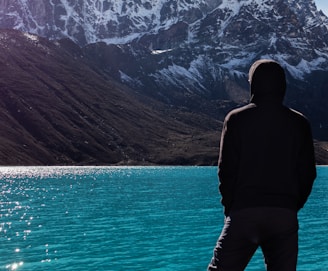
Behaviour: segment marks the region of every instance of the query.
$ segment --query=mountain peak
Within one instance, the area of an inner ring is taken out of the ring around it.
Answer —
[[[0,28],[11,28],[40,35],[53,39],[68,37],[80,45],[84,45],[101,41],[113,44],[127,43],[146,34],[158,32],[169,28],[181,20],[189,24],[193,24],[219,9],[229,11],[229,17],[237,15],[241,8],[247,6],[256,14],[260,14],[263,19],[263,13],[271,13],[278,7],[282,5],[289,6],[296,16],[300,17],[304,21],[304,10],[308,11],[306,20],[309,25],[327,25],[327,19],[321,12],[320,16],[313,0],[305,1],[279,0],[281,1],[263,0],[197,0],[193,1],[187,0],[176,1],[170,0],[161,0],[151,1],[147,0],[129,1],[118,1],[114,0],[106,1],[68,1],[60,0],[55,2],[48,0],[39,2],[18,0],[14,1],[1,1],[0,6]]]

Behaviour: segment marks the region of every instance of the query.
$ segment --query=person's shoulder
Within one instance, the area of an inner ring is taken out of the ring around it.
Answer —
[[[288,113],[291,118],[293,118],[294,121],[298,121],[299,123],[303,123],[302,124],[307,126],[311,124],[310,123],[307,117],[302,113],[296,110],[291,108],[285,107],[285,109]]]
[[[305,121],[308,121],[307,117],[302,113],[292,108],[286,107],[285,108],[285,109],[290,115],[291,116],[298,119]]]
[[[245,105],[232,110],[231,113],[236,114],[243,113],[241,112],[246,112],[253,109],[257,107],[254,103],[250,103]]]
[[[249,104],[236,108],[230,111],[226,116],[226,120],[229,120],[233,118],[236,118],[245,114],[246,114],[256,108],[256,105],[253,103],[249,103]]]

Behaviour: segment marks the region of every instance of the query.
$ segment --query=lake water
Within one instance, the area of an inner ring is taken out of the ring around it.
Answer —
[[[212,255],[213,248],[221,230],[223,219],[223,214],[217,189],[216,167],[0,167],[0,270],[50,271],[131,270],[177,271],[181,270],[198,271],[205,270]],[[300,227],[300,247],[298,271],[328,271],[328,167],[318,167],[318,177],[309,201],[299,215]],[[261,254],[257,251],[246,271],[256,271],[265,270]]]

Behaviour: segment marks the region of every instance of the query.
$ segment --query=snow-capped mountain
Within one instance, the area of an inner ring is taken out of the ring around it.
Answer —
[[[197,0],[193,1],[187,0],[174,1],[170,0],[137,0],[139,1],[115,0],[80,1],[60,0],[32,1],[18,0],[13,1],[9,0],[2,0],[0,3],[0,23],[2,27],[8,27],[30,32],[40,35],[53,38],[68,37],[81,45],[97,42],[101,40],[110,43],[126,43],[147,33],[156,33],[160,29],[168,28],[179,21],[184,20],[191,23],[198,19],[202,18],[204,14],[216,8],[219,2],[215,0]]]
[[[171,77],[171,73],[183,74],[193,78],[200,88],[207,88],[200,79],[199,69],[204,69],[204,63],[208,66],[212,64],[209,73],[220,74],[221,69],[229,69],[233,74],[243,73],[253,59],[257,57],[273,57],[283,63],[293,77],[301,78],[312,70],[323,69],[327,68],[328,19],[324,14],[318,11],[313,0],[294,1],[290,0],[184,0],[177,1],[169,0],[159,0],[149,1],[145,0],[131,1],[104,0],[90,1],[48,0],[44,1],[2,0],[0,4],[0,27],[17,29],[53,39],[68,37],[81,46],[102,41],[108,44],[141,44],[156,54],[174,55],[175,51],[182,51],[189,56],[188,69],[184,70],[186,65],[186,58],[183,65],[179,65],[179,59],[173,62],[177,63],[155,72],[153,76],[157,79],[161,77]],[[128,74],[121,79],[129,78]]]
[[[322,114],[324,105],[320,106],[327,97],[328,52],[328,19],[322,12],[318,11],[313,0],[181,0],[177,1],[169,0],[99,0],[95,1],[61,0],[28,1],[23,0],[1,0],[0,5],[0,27],[17,29],[53,39],[69,38],[83,48],[84,56],[91,60],[104,72],[137,90],[171,103],[211,111],[213,102],[227,100],[239,103],[248,99],[247,71],[252,62],[260,58],[272,58],[278,61],[285,67],[290,84],[289,101],[305,110],[304,99],[318,111],[314,115],[322,115],[316,123],[322,127],[328,127],[326,113]]]
[[[328,71],[328,19],[323,13],[318,11],[313,1],[307,1],[274,0],[269,1],[259,0],[227,0],[223,1],[201,2],[196,10],[195,5],[185,8],[186,15],[181,17],[177,16],[173,23],[164,27],[153,28],[151,32],[144,33],[128,43],[107,47],[108,52],[104,54],[105,47],[97,45],[90,45],[86,47],[89,53],[93,50],[92,57],[98,58],[98,62],[107,70],[116,73],[117,78],[131,86],[152,92],[159,92],[159,96],[171,97],[170,91],[181,94],[181,99],[185,100],[186,94],[197,94],[211,98],[226,99],[238,102],[248,99],[247,84],[247,74],[250,64],[258,58],[272,58],[280,62],[286,69],[290,79],[295,79],[301,82],[301,88],[306,88],[304,81],[315,71]],[[129,61],[118,61],[122,59],[129,59]],[[112,61],[114,55],[115,61]]]

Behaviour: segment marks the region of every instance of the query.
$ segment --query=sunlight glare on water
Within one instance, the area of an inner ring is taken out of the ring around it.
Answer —
[[[19,267],[23,265],[23,262],[18,262],[20,263],[14,263],[10,265],[7,265],[6,268],[10,270],[17,270],[18,268]]]

